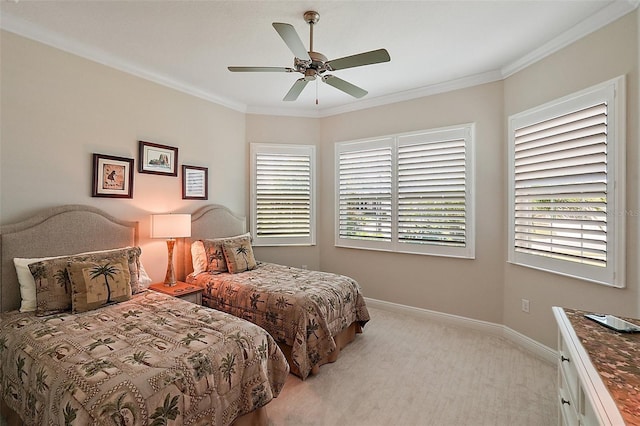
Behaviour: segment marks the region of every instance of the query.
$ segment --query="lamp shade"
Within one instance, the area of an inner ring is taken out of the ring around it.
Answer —
[[[151,238],[172,238],[191,237],[191,214],[155,214],[151,216]]]

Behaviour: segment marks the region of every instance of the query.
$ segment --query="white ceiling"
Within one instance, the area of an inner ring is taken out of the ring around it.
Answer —
[[[241,111],[306,116],[323,116],[402,100],[504,78],[531,63],[633,10],[639,4],[637,0],[387,1],[51,1],[3,0],[0,4],[0,24],[2,28]],[[321,82],[316,85],[319,104],[315,105],[316,83],[310,83],[296,102],[283,102],[282,98],[300,75],[285,73],[230,73],[226,66],[292,66],[293,55],[273,28],[271,22],[285,22],[293,25],[307,48],[309,44],[309,29],[302,16],[307,9],[320,12],[320,21],[314,28],[314,49],[332,59],[385,47],[391,55],[391,62],[332,72],[337,76],[367,90],[369,94],[359,101]]]

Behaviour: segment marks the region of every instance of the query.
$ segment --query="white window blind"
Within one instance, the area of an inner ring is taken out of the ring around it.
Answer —
[[[339,238],[378,241],[391,241],[391,233],[392,197],[391,189],[392,171],[392,154],[390,146],[384,146],[352,150],[348,150],[339,153],[339,208],[338,220]]]
[[[257,144],[251,144],[252,174],[252,235],[254,239],[254,245],[279,245],[314,244],[314,193],[313,170],[315,158],[313,146],[300,146]]]
[[[392,136],[374,140],[336,143],[337,216],[336,246],[470,258],[474,257],[473,206],[472,193],[472,125],[453,127]]]
[[[433,137],[415,137],[401,138],[398,150],[398,237],[399,243],[420,244],[430,244],[457,247],[466,247],[466,184],[466,155],[465,148],[466,142],[462,130],[454,134],[438,134]],[[418,138],[418,142],[411,141]]]
[[[606,240],[607,236],[607,163],[606,158],[607,104],[602,103],[515,131],[515,219],[516,225],[515,242],[516,250],[571,261],[606,266],[607,260]]]
[[[512,190],[511,260],[522,264],[608,284],[620,286],[620,254],[616,250],[624,236],[621,231],[624,221],[621,207],[623,194],[615,184],[621,166],[614,155],[621,147],[619,138],[615,138],[615,87],[610,85],[550,105],[512,120]]]

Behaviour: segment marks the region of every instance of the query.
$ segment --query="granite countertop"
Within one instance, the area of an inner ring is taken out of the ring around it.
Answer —
[[[622,333],[607,328],[583,316],[590,312],[568,309],[564,310],[573,327],[575,332],[612,397],[616,403],[624,420],[627,425],[640,425],[640,333]],[[622,318],[628,321],[640,326],[640,319]]]

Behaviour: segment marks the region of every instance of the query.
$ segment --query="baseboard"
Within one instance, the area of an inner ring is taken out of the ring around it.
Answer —
[[[555,363],[557,359],[557,351],[546,346],[504,325],[440,312],[431,310],[404,305],[370,298],[365,298],[367,305],[379,309],[406,314],[429,319],[448,323],[469,328],[490,334],[501,336],[531,353],[535,356],[550,363]]]

